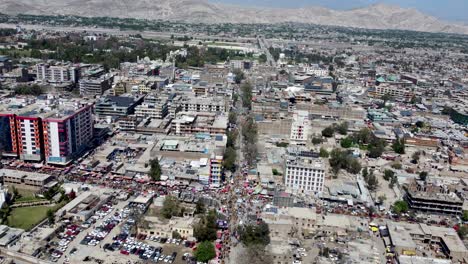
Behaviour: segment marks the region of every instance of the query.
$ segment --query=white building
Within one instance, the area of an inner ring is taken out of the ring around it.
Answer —
[[[309,113],[308,111],[299,111],[299,110],[294,112],[293,117],[293,121],[291,126],[291,130],[290,139],[293,141],[306,141],[308,140],[309,132],[310,128]]]
[[[318,193],[322,192],[324,188],[325,170],[325,164],[315,153],[305,152],[298,152],[287,156],[285,167],[285,185],[287,189],[295,193]]]
[[[42,63],[36,65],[37,80],[42,82],[57,83],[72,82],[74,83],[78,81],[78,68],[68,65],[51,65]]]

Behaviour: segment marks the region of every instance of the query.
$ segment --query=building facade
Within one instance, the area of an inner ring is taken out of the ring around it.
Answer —
[[[316,153],[302,152],[298,152],[294,153],[289,153],[285,163],[285,175],[284,179],[286,187],[293,192],[304,193],[320,193],[324,191],[325,169],[325,165]]]
[[[69,112],[56,118],[47,118],[43,120],[44,147],[46,162],[48,163],[65,164],[73,160],[74,156],[88,146],[92,140],[93,136],[93,128],[92,105],[87,105],[76,111]]]
[[[292,122],[290,138],[293,141],[307,141],[309,134],[310,126],[309,115],[308,111],[295,111],[293,115],[293,122]]]

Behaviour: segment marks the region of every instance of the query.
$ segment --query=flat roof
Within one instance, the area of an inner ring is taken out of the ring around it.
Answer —
[[[33,172],[22,171],[9,169],[0,169],[0,177],[8,176],[10,177],[21,178],[25,178],[29,180],[43,181],[53,176],[50,175],[41,173]]]

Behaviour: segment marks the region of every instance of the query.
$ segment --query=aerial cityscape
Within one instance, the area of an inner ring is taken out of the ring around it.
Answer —
[[[395,5],[395,1],[350,1],[346,7],[338,8],[339,0],[320,6],[296,7],[305,1],[292,1],[290,5],[258,0],[259,6],[248,6],[245,2],[180,0],[136,1],[2,0],[0,8],[0,263],[67,263],[131,264],[135,263],[218,264],[449,264],[468,263],[468,25],[454,7],[427,14],[419,6]],[[446,20],[446,13],[453,11],[457,20]]]

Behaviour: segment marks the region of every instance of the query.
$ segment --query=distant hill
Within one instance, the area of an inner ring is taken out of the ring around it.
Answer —
[[[320,7],[312,7],[293,9],[265,8],[252,8],[213,3],[203,0],[79,0],[0,0],[0,12],[8,14],[62,15],[74,15],[90,17],[103,16],[124,18],[157,19],[188,22],[193,23],[271,23],[290,22],[309,23],[323,25],[353,27],[373,29],[393,29],[468,34],[468,25],[448,23],[431,16],[422,13],[414,9],[407,9],[396,6],[383,4],[371,5],[367,7],[343,11],[334,10]]]

